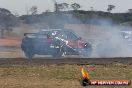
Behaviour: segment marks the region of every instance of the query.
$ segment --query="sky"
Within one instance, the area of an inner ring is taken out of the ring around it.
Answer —
[[[116,13],[123,13],[128,11],[128,9],[132,9],[132,0],[55,0],[59,3],[61,3],[65,2],[69,4],[71,4],[75,2],[80,4],[81,5],[81,9],[84,10],[90,10],[90,7],[94,7],[92,8],[96,11],[107,11],[107,8],[109,4],[114,5],[117,7],[111,12]],[[31,8],[33,6],[37,6],[38,8],[38,13],[41,13],[46,11],[47,10],[53,11],[54,9],[54,4],[52,0],[0,0],[0,8],[5,8],[9,10],[13,13],[18,13],[20,15],[27,14],[27,9]]]

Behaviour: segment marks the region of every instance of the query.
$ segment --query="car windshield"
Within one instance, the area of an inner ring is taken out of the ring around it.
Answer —
[[[64,32],[64,34],[68,37],[66,38],[72,41],[75,41],[79,39],[80,37],[75,34],[75,33],[67,31]]]

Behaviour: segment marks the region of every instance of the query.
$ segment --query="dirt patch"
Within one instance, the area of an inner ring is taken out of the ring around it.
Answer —
[[[31,59],[20,57],[21,58],[16,57],[18,58],[0,58],[0,63],[1,65],[4,64],[2,65],[6,64],[13,65],[17,65],[22,64],[20,65],[34,64],[32,65],[36,64],[43,65],[43,64],[47,65],[52,64],[60,64],[58,65],[65,64],[73,64],[71,65],[77,64],[81,64],[79,65],[84,64],[104,64],[102,65],[109,64],[119,63],[124,64],[132,64],[132,58],[130,57],[118,58],[120,57],[116,58],[80,58],[70,57],[60,58],[44,57],[38,57]]]
[[[4,39],[0,39],[0,46],[20,46],[21,42],[21,39],[19,38],[2,38]]]

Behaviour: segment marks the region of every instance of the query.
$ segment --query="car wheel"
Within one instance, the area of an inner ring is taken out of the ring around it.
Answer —
[[[30,59],[32,59],[34,56],[35,55],[33,51],[29,49],[26,49],[24,52],[26,57]]]

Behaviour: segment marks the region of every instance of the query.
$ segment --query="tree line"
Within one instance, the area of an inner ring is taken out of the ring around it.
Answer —
[[[65,24],[99,24],[98,19],[102,19],[101,18],[105,19],[109,19],[113,21],[113,22],[118,24],[126,22],[128,22],[132,21],[132,9],[128,9],[128,12],[126,13],[111,13],[114,8],[115,10],[116,6],[112,5],[108,5],[107,10],[107,12],[99,11],[94,11],[94,6],[93,8],[92,6],[90,11],[84,11],[79,9],[82,7],[80,4],[76,3],[69,4],[67,3],[58,3],[54,0],[53,0],[54,4],[54,12],[52,12],[48,10],[45,11],[40,14],[38,14],[38,7],[36,6],[32,6],[29,10],[30,14],[28,14],[20,16],[16,13],[15,14],[10,12],[10,11],[4,8],[0,8],[0,28],[1,38],[5,37],[4,36],[4,32],[6,31],[11,32],[15,26],[19,26],[20,23],[26,23],[24,24],[34,25],[38,24],[39,25],[34,27],[39,28],[63,28]]]

